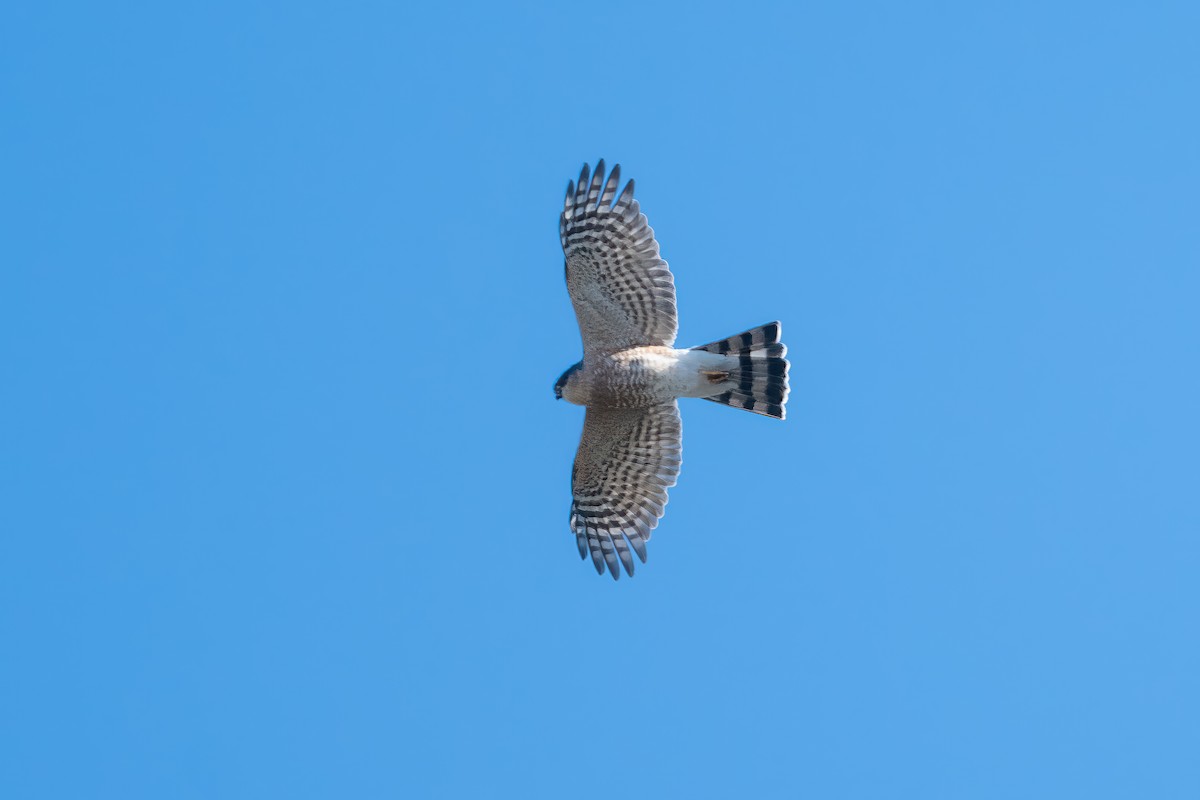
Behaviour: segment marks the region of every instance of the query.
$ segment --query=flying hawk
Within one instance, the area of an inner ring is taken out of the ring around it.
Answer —
[[[722,340],[689,349],[673,349],[678,327],[673,276],[634,194],[634,182],[630,179],[618,196],[619,164],[606,178],[602,159],[591,176],[585,163],[577,182],[569,182],[560,222],[567,285],[582,335],[583,359],[565,371],[553,387],[557,398],[587,407],[582,436],[573,467],[570,523],[582,559],[590,553],[596,572],[619,579],[621,566],[632,577],[635,567],[630,548],[645,563],[647,541],[665,510],[668,488],[675,485],[681,464],[681,426],[677,397],[696,397],[783,420],[789,388],[786,348],[780,341],[780,322],[771,322]]]

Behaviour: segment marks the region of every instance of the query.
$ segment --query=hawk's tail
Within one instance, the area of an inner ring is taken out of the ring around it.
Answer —
[[[737,359],[736,367],[731,365],[727,380],[723,381],[724,391],[704,399],[780,419],[785,418],[785,405],[789,391],[788,378],[789,363],[786,359],[786,346],[780,342],[781,324],[777,321],[762,325],[731,337],[691,349],[726,355],[730,360]],[[730,383],[736,384],[732,389]]]

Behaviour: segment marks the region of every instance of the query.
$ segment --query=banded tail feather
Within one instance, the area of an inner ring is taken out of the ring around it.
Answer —
[[[785,419],[785,405],[789,391],[788,378],[789,363],[786,359],[786,346],[780,342],[781,324],[775,321],[693,349],[724,355],[738,362],[729,369],[729,379],[721,384],[722,391],[704,399],[778,419]]]

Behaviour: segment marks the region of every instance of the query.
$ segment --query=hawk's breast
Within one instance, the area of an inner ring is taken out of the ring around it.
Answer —
[[[679,372],[679,353],[684,352],[661,346],[647,346],[627,349],[607,354],[599,354],[585,362],[585,370],[589,373],[591,394],[588,406],[622,408],[643,407],[668,402],[679,396],[684,382]]]

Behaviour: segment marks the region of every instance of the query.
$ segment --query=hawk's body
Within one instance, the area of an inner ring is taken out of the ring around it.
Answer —
[[[729,357],[698,350],[681,350],[660,346],[643,346],[607,353],[595,353],[585,357],[578,378],[564,387],[563,398],[573,403],[588,406],[623,408],[643,407],[672,401],[680,397],[705,397],[720,393],[719,386],[726,381],[716,381],[704,373],[724,374],[733,367],[727,362]]]
[[[634,567],[630,547],[645,562],[645,543],[664,512],[668,488],[676,483],[681,459],[681,426],[676,398],[698,397],[782,419],[788,390],[786,349],[779,341],[780,326],[776,321],[714,343],[690,349],[673,349],[678,321],[673,278],[634,195],[631,180],[617,198],[619,164],[605,180],[603,160],[590,180],[586,164],[578,181],[569,184],[560,224],[567,282],[583,338],[584,359],[560,376],[555,395],[589,408],[572,475],[573,502],[570,520],[582,557],[590,553],[598,573],[607,568],[616,580],[622,567],[632,576]]]

